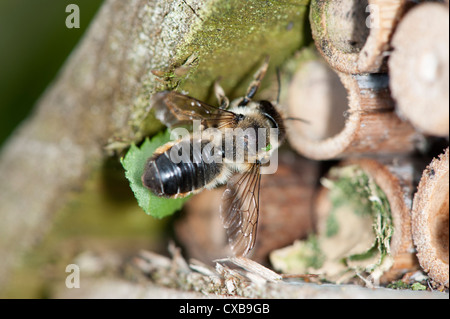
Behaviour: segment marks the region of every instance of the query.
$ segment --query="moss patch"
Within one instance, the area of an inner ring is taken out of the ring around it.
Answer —
[[[290,1],[244,1],[236,0],[224,1],[216,0],[199,12],[204,21],[195,27],[185,43],[180,49],[176,59],[185,60],[194,53],[198,56],[198,65],[195,71],[181,85],[182,89],[199,98],[206,98],[212,82],[220,76],[223,78],[222,83],[226,91],[236,96],[244,93],[246,86],[240,84],[249,80],[254,70],[259,67],[265,55],[271,55],[271,61],[269,73],[273,70],[304,45],[305,35],[305,26],[309,1],[302,0]]]

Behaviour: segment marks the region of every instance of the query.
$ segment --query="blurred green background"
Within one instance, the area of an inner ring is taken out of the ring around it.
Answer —
[[[0,148],[16,126],[27,117],[37,100],[51,82],[66,59],[88,27],[103,0],[0,0]],[[66,13],[66,7],[70,4],[75,4],[79,6],[80,14],[80,29],[74,28],[70,29],[65,26],[66,18],[70,13]]]

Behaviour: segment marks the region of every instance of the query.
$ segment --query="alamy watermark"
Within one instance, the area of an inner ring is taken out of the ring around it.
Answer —
[[[80,268],[78,265],[74,264],[70,264],[66,266],[65,272],[70,274],[66,277],[65,283],[66,287],[70,289],[73,288],[80,288]]]
[[[366,7],[365,12],[370,14],[369,15],[366,19],[366,27],[370,29],[373,29],[380,28],[380,10],[379,5],[375,4],[371,4]]]
[[[70,29],[75,28],[80,28],[80,10],[78,5],[74,4],[70,4],[66,6],[65,12],[70,14],[66,17],[65,23],[66,27]]]

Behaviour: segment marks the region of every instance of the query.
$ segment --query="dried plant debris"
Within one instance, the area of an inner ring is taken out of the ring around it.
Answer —
[[[327,195],[331,206],[327,213],[318,217],[318,233],[303,241],[297,241],[292,246],[272,252],[270,259],[274,268],[285,273],[311,273],[320,274],[323,280],[341,283],[348,283],[359,277],[369,286],[379,284],[379,280],[385,271],[391,267],[393,261],[390,255],[390,242],[393,232],[393,225],[390,213],[389,203],[384,193],[367,174],[356,165],[331,169],[328,179],[322,179],[322,183],[328,190]]]
[[[270,297],[270,289],[266,289],[269,283],[275,284],[281,281],[283,277],[269,269],[249,259],[242,257],[233,257],[217,260],[215,268],[194,259],[188,264],[182,256],[179,249],[170,244],[169,248],[172,258],[167,257],[147,251],[141,251],[140,256],[135,259],[135,265],[147,276],[154,282],[164,286],[183,290],[200,292],[206,294],[227,295],[254,298],[265,298]]]
[[[139,256],[135,258],[134,264],[139,272],[145,276],[144,287],[151,289],[156,285],[176,289],[177,291],[196,292],[204,295],[208,298],[214,297],[223,298],[287,298],[291,299],[302,298],[407,298],[447,298],[447,295],[438,292],[403,290],[399,291],[383,288],[368,289],[355,285],[342,285],[326,284],[320,285],[309,282],[316,279],[314,275],[281,275],[249,259],[240,257],[232,257],[216,260],[215,268],[193,259],[188,263],[182,256],[180,250],[172,244],[168,247],[172,257],[163,256],[149,251],[142,251]],[[416,290],[422,290],[423,286],[415,285]],[[145,284],[150,279],[151,285]]]
[[[402,279],[393,282],[387,285],[388,288],[395,289],[408,289],[416,291],[422,291],[427,290],[427,286],[432,290],[435,288],[432,286],[428,276],[427,276],[421,271],[416,271],[414,272],[410,272],[404,275]]]

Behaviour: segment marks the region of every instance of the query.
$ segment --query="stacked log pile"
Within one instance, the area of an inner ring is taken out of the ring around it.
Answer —
[[[263,263],[269,255],[275,269],[286,272],[315,272],[321,268],[291,267],[292,255],[297,256],[294,264],[298,264],[298,258],[314,245],[298,242],[314,231],[315,244],[330,230],[330,216],[336,219],[336,202],[330,195],[343,172],[351,171],[352,176],[364,176],[369,196],[366,200],[370,207],[382,207],[386,203],[390,228],[385,236],[375,237],[386,249],[386,258],[371,263],[377,267],[361,266],[360,259],[353,269],[358,277],[373,284],[387,283],[420,269],[426,272],[435,286],[448,288],[448,220],[449,210],[448,149],[449,125],[448,98],[449,86],[448,79],[449,39],[448,34],[449,6],[441,3],[414,3],[406,0],[330,1],[312,0],[311,5],[310,22],[317,53],[299,53],[296,61],[286,67],[283,82],[287,92],[282,94],[281,101],[288,116],[306,119],[310,124],[294,121],[287,121],[289,145],[306,159],[286,155],[290,160],[281,161],[281,174],[263,178],[261,193],[261,215],[256,249],[254,259]],[[218,220],[210,223],[194,213],[202,204],[201,196],[210,199],[214,192],[199,196],[188,204],[185,219],[178,226],[178,233],[192,257],[208,261],[209,251],[219,251],[225,241],[223,232],[213,230],[220,229]],[[366,239],[353,236],[364,236],[371,232],[377,232],[376,226],[380,215],[375,215],[374,219],[350,225],[346,234],[333,241],[333,251],[348,244],[351,256],[361,258],[362,252],[353,251],[357,244]],[[356,258],[346,258],[346,268],[356,263]],[[320,257],[322,266],[329,264],[322,250]],[[208,206],[206,216],[219,215]],[[276,251],[272,251],[298,240],[292,246]],[[203,222],[190,223],[188,218],[194,218]],[[340,281],[349,279],[340,273]],[[439,149],[428,146],[437,142]],[[320,171],[320,167],[329,167],[333,169]],[[316,183],[322,175],[322,185]],[[324,274],[333,272],[328,267]]]
[[[401,274],[416,269],[416,257],[421,267],[438,286],[448,287],[448,188],[448,151],[437,158],[424,170],[428,163],[424,155],[437,156],[432,152],[424,150],[424,145],[437,137],[444,137],[440,150],[448,144],[449,113],[448,106],[449,79],[448,68],[449,51],[448,36],[448,6],[440,3],[424,3],[411,8],[411,1],[374,1],[367,2],[335,1],[312,1],[310,19],[314,40],[321,57],[303,64],[292,79],[288,95],[288,110],[290,115],[308,118],[326,127],[319,130],[295,123],[289,123],[291,144],[298,152],[306,157],[319,160],[342,159],[338,166],[342,168],[356,165],[374,181],[385,194],[389,203],[393,226],[393,234],[390,240],[390,264],[379,268],[377,280],[392,280]],[[318,233],[323,232],[329,220],[323,216],[333,211],[333,203],[329,203],[330,198],[322,195],[317,197],[316,212]],[[329,120],[335,108],[341,111],[347,107],[342,102],[342,91],[348,95],[347,118],[335,114],[336,121]],[[331,96],[318,105],[308,104],[308,93]],[[341,93],[337,94],[332,90],[339,86],[338,78],[341,83]],[[340,131],[330,126],[340,121]],[[423,176],[417,190],[418,177],[423,172]],[[319,194],[328,190],[325,184]],[[319,81],[313,77],[323,74]],[[328,129],[332,135],[324,134]]]

